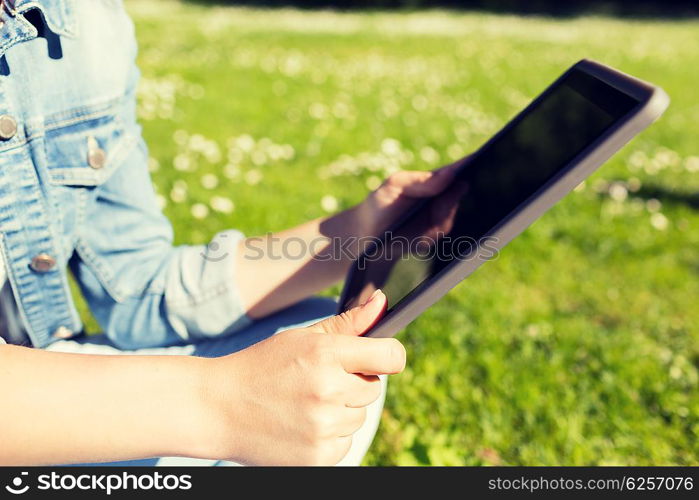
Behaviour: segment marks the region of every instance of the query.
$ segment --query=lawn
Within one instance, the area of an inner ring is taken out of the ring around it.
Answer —
[[[139,94],[140,116],[150,148],[151,170],[164,210],[174,223],[178,243],[205,243],[217,231],[233,226],[251,235],[277,230],[356,204],[385,175],[399,168],[428,169],[460,157],[478,146],[570,64],[583,57],[594,58],[661,85],[674,100],[666,115],[483,267],[400,334],[409,354],[407,372],[391,379],[383,422],[366,464],[644,465],[649,464],[699,464],[699,174],[697,77],[699,65],[699,19],[658,21],[587,17],[560,19],[435,11],[407,13],[341,13],[211,7],[172,0],[131,0],[126,3],[136,23],[143,79]]]

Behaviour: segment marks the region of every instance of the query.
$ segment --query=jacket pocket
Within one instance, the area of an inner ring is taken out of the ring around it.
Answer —
[[[138,140],[133,134],[126,132],[116,114],[109,108],[95,111],[79,110],[47,123],[45,131],[45,144],[47,164],[50,182],[54,184],[68,186],[99,186],[107,180],[124,160],[129,151]]]

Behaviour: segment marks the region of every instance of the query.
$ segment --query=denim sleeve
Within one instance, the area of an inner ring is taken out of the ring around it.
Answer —
[[[244,235],[234,230],[218,233],[208,245],[190,246],[174,246],[172,227],[159,208],[147,168],[147,151],[138,131],[134,131],[134,147],[105,182],[93,191],[80,212],[78,226],[80,230],[71,267],[92,312],[106,335],[118,346],[125,349],[171,345],[234,332],[248,325],[250,321],[243,308],[237,289],[235,264],[237,247]]]

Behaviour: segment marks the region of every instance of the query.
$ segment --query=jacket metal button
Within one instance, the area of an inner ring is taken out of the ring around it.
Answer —
[[[41,273],[45,273],[50,271],[54,268],[56,264],[56,260],[52,257],[46,254],[39,254],[32,259],[30,266],[34,271]]]
[[[94,136],[89,136],[87,140],[87,144],[88,154],[87,161],[89,166],[94,169],[101,169],[105,165],[107,157],[106,156],[106,152],[100,147],[98,142]]]
[[[92,149],[88,152],[88,165],[94,169],[99,169],[105,166],[106,160],[106,154],[104,150],[100,148]]]
[[[12,116],[8,115],[0,115],[0,139],[7,140],[11,139],[16,135],[17,131],[17,122]]]
[[[54,331],[53,336],[54,338],[59,339],[67,339],[73,336],[73,332],[71,330],[64,326],[60,326]]]

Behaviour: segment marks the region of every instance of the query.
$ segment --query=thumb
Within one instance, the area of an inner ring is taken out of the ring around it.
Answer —
[[[340,314],[326,319],[314,326],[323,333],[361,336],[377,323],[386,310],[387,300],[382,291],[377,289],[367,301],[363,304]]]

